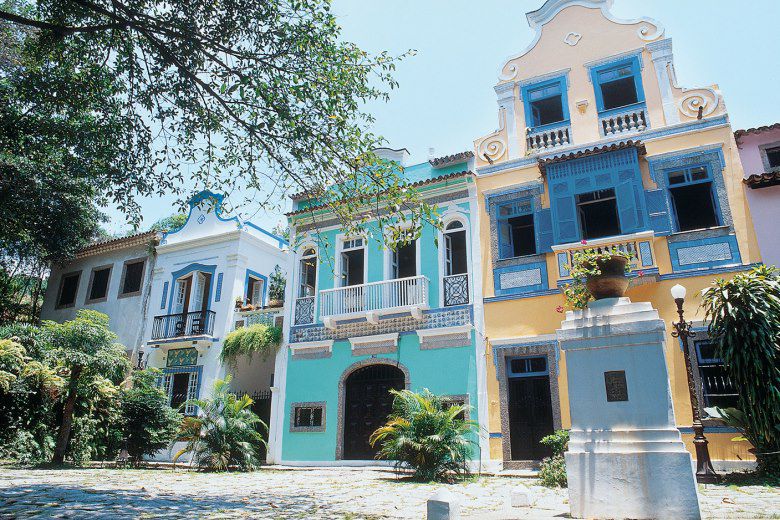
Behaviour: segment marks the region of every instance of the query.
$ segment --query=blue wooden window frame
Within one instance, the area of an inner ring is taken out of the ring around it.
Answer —
[[[676,207],[672,199],[671,190],[676,188],[706,183],[710,183],[710,195],[712,199],[715,212],[715,216],[718,225],[723,225],[723,219],[719,199],[715,190],[715,184],[713,175],[709,164],[705,163],[701,163],[679,168],[668,168],[662,172],[666,176],[668,201],[673,217],[674,230],[679,233],[680,229]],[[684,180],[682,182],[671,184],[670,174],[682,172]],[[693,179],[693,170],[702,169],[706,172],[706,178]]]
[[[511,357],[506,359],[506,371],[507,377],[512,378],[533,377],[549,375],[549,364],[546,356],[525,356],[521,357]],[[539,359],[543,360],[545,368],[543,371],[538,371],[514,372],[512,369],[512,361],[524,361],[530,370],[530,364],[533,360],[537,360]]]
[[[526,126],[535,130],[540,130],[565,125],[570,123],[570,116],[568,107],[567,90],[567,84],[565,75],[557,78],[529,85],[523,87],[521,92],[524,105]],[[560,97],[563,111],[563,120],[543,125],[538,125],[533,117],[532,102],[545,100],[554,97]],[[535,95],[539,96],[535,99],[532,99]]]
[[[598,111],[600,115],[605,115],[615,112],[621,112],[631,107],[637,107],[645,104],[645,98],[641,75],[641,70],[639,62],[639,58],[637,56],[618,62],[591,68],[591,77],[594,88]],[[637,103],[607,110],[604,107],[602,91],[602,85],[619,79],[623,79],[629,75],[613,77],[608,77],[623,69],[629,68],[636,91]]]
[[[537,224],[534,209],[533,199],[520,199],[496,205],[495,214],[498,237],[498,256],[500,260],[514,258],[514,245],[512,241],[512,235],[509,226],[509,219],[520,216],[524,216],[531,215],[534,226],[534,254],[538,254],[539,250]],[[507,213],[502,215],[502,209],[508,209]],[[512,251],[509,255],[505,254],[506,251]]]

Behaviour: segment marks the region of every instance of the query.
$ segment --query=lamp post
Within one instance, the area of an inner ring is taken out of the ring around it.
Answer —
[[[704,427],[701,420],[698,398],[695,386],[691,359],[687,342],[692,334],[692,324],[685,321],[683,307],[686,291],[684,286],[678,284],[671,288],[671,293],[677,306],[677,310],[680,322],[672,323],[674,329],[671,333],[673,337],[682,339],[683,351],[687,375],[689,395],[693,415],[692,427],[694,434],[693,442],[695,447],[697,463],[696,478],[698,483],[719,483],[719,477],[712,466],[708,449],[708,442],[704,434]]]

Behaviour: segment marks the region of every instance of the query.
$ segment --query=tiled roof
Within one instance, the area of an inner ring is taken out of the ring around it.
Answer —
[[[407,187],[412,188],[416,188],[431,184],[462,177],[469,176],[474,176],[474,173],[468,170],[465,170],[460,172],[456,172],[408,184]],[[314,206],[291,212],[290,212],[285,215],[289,217],[314,211],[327,207],[326,203],[320,205]],[[381,195],[382,193],[376,194]]]
[[[615,143],[609,145],[597,146],[572,151],[550,156],[539,160],[539,167],[543,175],[547,166],[552,164],[599,154],[629,148],[637,148],[639,154],[642,155],[646,153],[644,144],[641,141],[628,140]]]
[[[775,172],[770,172],[750,175],[743,179],[743,182],[752,189],[762,188],[771,186],[780,185],[780,170]]]
[[[148,244],[152,242],[158,243],[161,235],[156,231],[148,231],[127,236],[105,240],[95,242],[87,246],[76,253],[76,258],[82,258],[111,251],[123,249]]]
[[[780,129],[780,123],[774,123],[776,124],[762,126],[748,129],[738,130],[734,132],[735,139],[738,140],[742,137],[749,134],[756,134],[768,131]]]
[[[456,163],[465,161],[473,157],[474,153],[471,151],[466,151],[437,158],[433,158],[428,161],[434,168],[438,168],[450,165]]]

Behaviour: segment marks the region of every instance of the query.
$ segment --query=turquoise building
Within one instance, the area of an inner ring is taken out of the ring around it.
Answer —
[[[375,238],[347,236],[327,209],[297,199],[289,216],[293,254],[289,270],[285,335],[288,345],[277,357],[269,461],[285,464],[360,464],[374,459],[376,450],[367,442],[371,433],[385,422],[393,401],[388,389],[429,390],[452,401],[469,405],[469,419],[486,422],[484,348],[481,302],[481,256],[477,239],[478,213],[471,151],[406,166],[407,150],[380,149],[377,154],[404,167],[404,176],[429,204],[436,204],[442,223],[441,229],[427,224],[418,240],[392,250]],[[475,435],[474,460],[487,455],[487,438]]]

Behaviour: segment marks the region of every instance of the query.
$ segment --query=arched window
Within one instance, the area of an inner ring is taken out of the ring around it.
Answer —
[[[453,221],[446,226],[444,232],[445,258],[445,276],[464,274],[468,272],[466,238],[466,231],[462,222],[458,221]]]
[[[314,296],[316,291],[317,255],[314,248],[308,248],[303,253],[300,261],[299,276],[299,289],[298,298]]]
[[[442,279],[444,306],[462,305],[470,303],[467,250],[467,240],[465,224],[458,220],[454,220],[446,225],[443,232],[444,246],[444,275]]]

